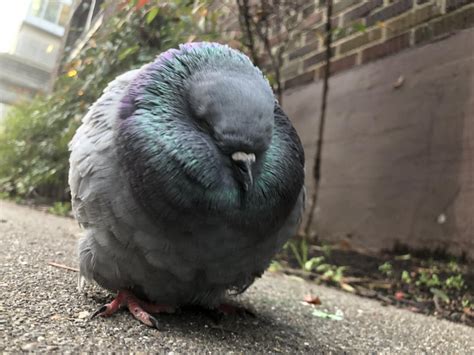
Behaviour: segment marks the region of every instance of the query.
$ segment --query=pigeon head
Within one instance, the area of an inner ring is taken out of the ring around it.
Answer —
[[[274,98],[271,90],[266,80],[261,76],[244,74],[231,70],[220,70],[212,72],[204,71],[192,75],[188,82],[188,100],[191,113],[199,128],[209,135],[223,156],[230,159],[234,175],[245,192],[251,189],[256,168],[254,164],[259,161],[270,145],[274,121]]]
[[[242,227],[254,224],[263,228],[270,226],[277,228],[279,222],[293,206],[303,183],[303,152],[296,133],[274,99],[269,83],[258,68],[242,53],[223,45],[211,43],[192,43],[164,52],[152,63],[146,65],[129,85],[118,109],[120,120],[117,127],[118,152],[131,185],[134,195],[150,214],[177,221],[185,217],[198,222],[225,219],[228,223]]]

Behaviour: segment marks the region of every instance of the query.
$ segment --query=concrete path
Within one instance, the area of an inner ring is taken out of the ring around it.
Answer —
[[[325,351],[346,352],[387,352],[474,353],[474,329],[468,327],[390,307],[383,307],[379,303],[282,275],[268,274],[256,283],[240,298],[240,302],[257,313],[257,318],[245,317],[229,317],[216,324],[204,313],[194,310],[184,311],[177,315],[162,315],[157,317],[164,329],[159,331],[142,326],[127,313],[122,312],[110,318],[89,320],[89,314],[110,297],[108,293],[92,285],[87,287],[85,296],[76,290],[77,273],[47,265],[51,261],[76,267],[75,245],[80,231],[73,220],[54,216],[0,200],[0,351],[44,351],[48,352],[109,351],[160,351],[180,353],[212,352],[261,353],[317,353]],[[322,305],[316,308],[302,303],[303,296],[310,292],[321,297]],[[313,314],[315,309],[341,314],[342,320],[322,319]]]

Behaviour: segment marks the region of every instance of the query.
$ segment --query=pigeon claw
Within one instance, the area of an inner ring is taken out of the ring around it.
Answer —
[[[128,308],[131,314],[138,320],[142,323],[150,327],[159,329],[158,328],[158,320],[154,317],[145,311],[141,306],[136,303],[132,301],[128,303]]]
[[[160,329],[158,321],[156,318],[150,315],[149,318],[149,320],[152,325],[152,327],[153,327],[158,330]]]
[[[174,313],[175,309],[173,306],[149,303],[138,299],[130,291],[124,290],[123,291],[119,291],[116,297],[113,301],[102,306],[93,313],[90,319],[92,319],[98,316],[107,317],[118,311],[121,307],[126,306],[131,314],[142,323],[150,327],[158,329],[159,327],[159,321],[149,313]]]
[[[93,319],[99,315],[104,316],[107,309],[107,305],[104,305],[99,308],[91,315],[90,319]]]

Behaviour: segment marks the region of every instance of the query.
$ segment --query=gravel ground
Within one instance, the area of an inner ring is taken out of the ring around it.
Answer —
[[[229,316],[216,323],[201,310],[184,310],[178,315],[158,315],[163,330],[159,331],[142,326],[124,311],[110,318],[89,320],[89,314],[110,297],[108,293],[90,284],[83,295],[77,291],[77,273],[47,265],[51,261],[72,266],[76,264],[75,246],[80,230],[73,220],[54,216],[0,200],[0,351],[14,352],[23,351],[47,352],[110,351],[162,351],[178,353],[211,352],[264,353],[313,353],[327,351],[346,352],[397,352],[474,353],[474,329],[468,327],[390,307],[385,307],[376,302],[286,276],[268,273],[238,299],[240,303],[256,312],[257,317]],[[322,305],[315,307],[300,302],[309,291],[321,298]],[[322,319],[313,314],[315,309],[341,314],[342,320]]]

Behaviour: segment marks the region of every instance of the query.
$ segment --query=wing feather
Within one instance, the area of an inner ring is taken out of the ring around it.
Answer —
[[[113,194],[113,188],[122,185],[116,182],[121,176],[118,158],[114,149],[113,129],[118,113],[120,101],[132,79],[136,76],[138,70],[134,70],[121,75],[109,84],[102,96],[91,108],[84,118],[81,126],[77,131],[69,146],[71,152],[70,161],[69,182],[71,190],[73,210],[79,223],[86,225],[110,224],[107,219],[112,218],[111,213],[112,209],[106,208]]]

